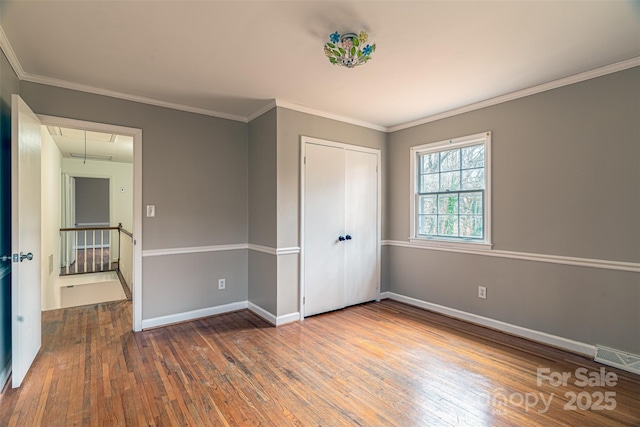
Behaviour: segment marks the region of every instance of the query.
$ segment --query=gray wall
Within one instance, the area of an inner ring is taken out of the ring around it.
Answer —
[[[390,239],[406,241],[409,234],[409,150],[411,146],[492,130],[493,230],[494,249],[510,251],[633,262],[640,262],[640,68],[635,68],[389,134],[389,197]],[[640,352],[640,274],[605,270],[396,247],[389,247],[390,291],[533,329],[592,344],[602,344],[636,353]],[[488,300],[477,299],[477,285],[488,286]]]
[[[275,316],[277,312],[277,257],[271,254],[250,250],[248,257],[249,266],[248,277],[249,282],[248,301],[262,308]]]
[[[276,248],[277,215],[276,198],[277,191],[276,170],[277,146],[276,115],[275,108],[251,121],[248,126],[249,142],[248,170],[249,218],[248,227],[249,243],[272,248]],[[250,250],[248,259],[249,265],[249,285],[248,300],[275,315],[277,311],[277,259],[275,255]]]
[[[11,254],[11,126],[11,95],[20,93],[20,82],[3,52],[0,49],[0,255]],[[11,273],[0,278],[0,372],[6,367],[11,357]],[[10,262],[0,262],[0,274],[3,268],[11,268]]]
[[[142,307],[145,318],[152,318],[217,306],[247,300],[247,264],[247,250],[240,250],[173,255],[168,258],[162,256],[146,257],[143,261],[143,303]],[[218,290],[218,278],[226,278],[226,290]]]
[[[386,192],[387,168],[387,133],[350,124],[278,107],[277,112],[277,131],[278,135],[277,148],[277,236],[278,248],[299,246],[300,150],[300,142],[301,136],[315,137],[344,143],[380,149],[382,160],[382,240],[387,238]],[[278,316],[298,311],[299,297],[299,283],[297,269],[299,264],[298,255],[284,255],[294,258],[280,261],[278,275]],[[387,288],[386,284],[381,284],[382,288]],[[384,271],[382,277],[386,277]]]
[[[248,225],[249,243],[270,247],[276,247],[276,192],[276,167],[277,145],[276,118],[276,110],[275,108],[251,121],[248,126],[249,144],[248,172],[249,182],[248,192],[249,196],[249,221]]]
[[[382,164],[382,239],[386,239],[387,234],[386,196],[387,154],[387,134],[383,132],[284,108],[278,107],[277,123],[278,143],[277,175],[278,185],[278,247],[290,247],[299,245],[299,208],[300,174],[300,142],[301,136],[314,137],[343,143],[373,148],[381,150]]]
[[[83,178],[75,177],[76,209],[76,222],[80,224],[85,223],[110,223],[109,201],[110,197],[109,188],[109,179],[99,178]]]
[[[385,133],[312,115],[278,107],[249,122],[249,242],[275,248],[299,247],[300,140],[303,135],[380,149],[382,153],[383,207],[382,219],[383,239],[387,233],[385,209],[387,137]],[[249,257],[249,300],[278,317],[299,311],[299,254],[274,255],[251,251]],[[388,277],[385,269],[382,277]],[[389,286],[383,282],[383,289]]]
[[[489,130],[493,132],[493,242],[499,250],[636,262],[640,262],[640,68],[632,69],[389,134],[278,107],[247,124],[27,82],[20,84],[2,61],[3,126],[8,113],[6,95],[16,88],[36,113],[143,128],[143,204],[156,204],[157,218],[144,218],[143,250],[249,242],[277,248],[299,246],[299,172],[300,135],[382,149],[383,239],[406,241],[409,231],[409,150],[411,146]],[[382,289],[590,344],[601,344],[636,353],[640,352],[640,275],[615,271],[391,246],[383,249]],[[143,318],[154,318],[248,299],[278,316],[298,311],[298,254],[278,256],[245,250],[144,258]],[[488,286],[488,300],[481,301],[476,298],[478,285]],[[227,277],[227,291],[217,291],[217,278]]]
[[[248,126],[243,123],[39,84],[22,82],[21,95],[36,113],[138,128],[143,131],[142,165],[143,187],[143,205],[156,204],[156,218],[143,218],[143,250],[247,243],[248,203],[247,184]],[[143,258],[143,319],[180,313],[187,307],[192,310],[228,303],[232,299],[242,301],[247,299],[247,256],[213,251],[202,265],[193,261],[203,261],[201,254]],[[227,277],[227,290],[217,291],[217,278]],[[178,280],[176,272],[183,273]]]

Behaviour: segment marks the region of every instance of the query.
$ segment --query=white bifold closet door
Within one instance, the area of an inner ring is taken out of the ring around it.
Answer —
[[[308,316],[342,308],[378,298],[379,263],[378,252],[378,154],[340,147],[306,143],[305,150],[306,159],[304,197],[304,315]]]

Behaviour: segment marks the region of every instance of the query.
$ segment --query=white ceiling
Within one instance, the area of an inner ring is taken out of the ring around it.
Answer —
[[[63,157],[70,158],[127,163],[133,163],[133,137],[99,132],[54,126],[47,126],[47,130],[58,147]]]
[[[339,1],[81,1],[1,1],[0,23],[23,71],[22,79],[113,92],[169,102],[243,121],[272,104],[275,99],[386,128],[640,56],[640,1]],[[378,49],[369,63],[351,70],[330,64],[324,55],[323,46],[331,32],[367,31]]]

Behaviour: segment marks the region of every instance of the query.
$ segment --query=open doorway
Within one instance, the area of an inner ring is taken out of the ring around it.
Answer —
[[[137,129],[47,116],[39,116],[42,122],[42,206],[43,210],[42,231],[42,291],[43,309],[82,305],[128,298],[132,298],[133,330],[141,330],[141,253],[140,246],[141,224],[141,131]]]
[[[60,220],[42,217],[42,253],[52,259],[60,275],[50,269],[42,272],[43,310],[56,309],[126,299],[130,298],[131,277],[124,273],[132,271],[133,259],[131,230],[133,221],[133,138],[129,136],[64,127],[43,125],[41,131],[42,155],[42,211],[49,212],[60,210]],[[61,177],[61,186],[46,185]],[[116,184],[121,191],[117,191],[112,184]]]
[[[63,308],[131,298],[131,280],[128,274],[123,274],[123,270],[130,271],[133,262],[131,250],[121,250],[124,246],[131,247],[131,237],[123,232],[128,230],[121,225],[123,221],[130,224],[133,216],[129,197],[114,198],[116,202],[124,203],[124,206],[115,206],[113,210],[120,215],[111,215],[111,181],[118,181],[124,189],[132,187],[132,164],[112,165],[100,165],[94,168],[91,163],[83,164],[85,176],[70,176],[69,166],[64,159],[63,152],[61,193],[62,221],[60,232],[60,275],[53,284],[53,290],[48,292],[47,308]],[[89,176],[110,169],[115,176],[106,178]]]

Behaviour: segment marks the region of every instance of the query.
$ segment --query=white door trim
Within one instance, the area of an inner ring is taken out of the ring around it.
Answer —
[[[377,300],[380,300],[381,274],[381,237],[382,233],[381,212],[382,205],[381,200],[382,183],[381,178],[382,173],[381,160],[381,150],[377,149],[338,142],[312,137],[301,135],[300,140],[300,182],[299,209],[300,215],[299,238],[300,243],[299,282],[299,306],[300,320],[304,320],[305,314],[304,304],[305,286],[305,265],[304,261],[305,249],[304,233],[305,231],[305,175],[306,143],[341,148],[347,150],[369,153],[376,155],[377,161],[377,243],[377,291]]]
[[[43,125],[67,127],[99,132],[111,133],[132,136],[134,147],[133,178],[133,214],[134,256],[133,265],[134,273],[132,291],[132,306],[133,316],[132,327],[134,331],[142,331],[142,129],[114,125],[45,115],[38,115]]]

